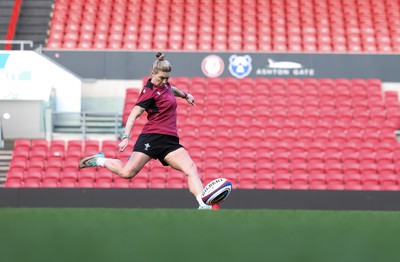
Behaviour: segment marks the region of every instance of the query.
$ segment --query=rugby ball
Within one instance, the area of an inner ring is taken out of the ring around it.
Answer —
[[[208,205],[212,205],[223,202],[230,194],[232,189],[232,185],[230,181],[224,178],[218,178],[208,183],[204,188],[201,195],[203,202]]]

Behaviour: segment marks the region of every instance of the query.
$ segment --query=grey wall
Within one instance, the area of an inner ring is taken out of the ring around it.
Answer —
[[[87,188],[83,189],[43,188],[39,189],[29,188],[0,188],[0,207],[98,207],[121,208],[197,208],[197,202],[187,189],[95,189]],[[221,209],[294,209],[319,210],[400,210],[400,191],[343,191],[321,190],[253,190],[235,189],[225,202],[221,204]]]
[[[1,117],[4,139],[30,138],[31,139],[39,138],[43,139],[46,138],[46,125],[45,127],[46,119],[46,110],[47,102],[39,100],[0,100],[0,117]],[[3,118],[4,113],[9,113],[11,117],[8,119]]]
[[[400,82],[400,76],[398,72],[400,67],[400,56],[383,54],[322,54],[290,53],[217,53],[195,52],[167,52],[167,58],[173,65],[173,75],[193,77],[206,76],[202,70],[202,62],[204,58],[212,54],[220,57],[224,64],[224,69],[220,77],[231,77],[232,74],[229,69],[235,56],[251,58],[246,69],[249,73],[248,77],[279,77],[288,78],[292,77],[305,78],[309,77],[316,78],[379,78],[386,82]],[[149,75],[152,63],[155,59],[155,52],[96,51],[75,51],[45,50],[44,54],[83,78],[108,79],[140,79],[144,76]],[[278,63],[273,66],[268,63],[269,59],[281,62],[297,63],[300,68],[283,68],[289,64]]]

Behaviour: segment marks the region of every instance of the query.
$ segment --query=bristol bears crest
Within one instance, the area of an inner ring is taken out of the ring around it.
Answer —
[[[229,70],[233,76],[240,79],[245,77],[249,75],[251,73],[252,69],[252,63],[251,65],[252,60],[250,56],[248,55],[240,56],[236,55],[232,55],[229,59]]]

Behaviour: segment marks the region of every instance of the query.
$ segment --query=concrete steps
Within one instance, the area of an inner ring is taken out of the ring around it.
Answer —
[[[15,35],[13,40],[30,40],[34,42],[34,48],[41,46],[45,46],[46,41],[51,17],[51,13],[53,9],[53,0],[24,0],[21,7],[20,14]]]
[[[12,155],[12,150],[1,149],[0,152],[0,187],[2,187],[6,180],[6,174],[9,169],[9,162],[11,161]]]

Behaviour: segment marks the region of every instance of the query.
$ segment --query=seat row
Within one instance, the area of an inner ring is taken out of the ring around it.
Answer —
[[[323,118],[325,112],[328,117],[345,117],[353,119],[366,116],[376,118],[378,113],[389,118],[394,115],[396,117],[400,110],[397,92],[391,91],[382,92],[381,80],[377,79],[303,79],[293,78],[289,79],[275,78],[258,78],[254,79],[246,78],[239,80],[232,77],[225,78],[183,77],[176,77],[170,80],[171,84],[189,92],[195,96],[197,105],[195,109],[188,107],[184,100],[178,98],[179,110],[179,119],[181,123],[190,117],[199,116],[200,120],[209,116],[210,120],[229,121],[243,120],[250,121],[257,118],[264,122],[274,118],[274,116],[283,117],[288,119],[292,117],[312,118]],[[139,95],[139,90],[135,88],[127,88],[125,96],[121,122],[125,124],[130,113]],[[138,122],[139,127],[143,125],[145,118],[141,117]],[[143,83],[147,81],[147,77],[143,77]],[[334,115],[336,110],[339,114]]]
[[[267,173],[263,174],[243,174],[239,175],[235,173],[210,173],[207,175],[203,175],[202,180],[205,184],[219,177],[225,177],[231,181],[233,188],[238,189],[283,189],[287,190],[291,189],[306,190],[399,190],[400,184],[400,176],[396,174],[387,174],[379,176],[378,174],[368,174],[364,175],[356,174],[351,174],[345,175],[338,173],[325,174],[317,173],[310,174],[304,173],[299,173],[293,174],[285,173],[272,175]],[[72,176],[66,176],[59,179],[55,177],[49,176],[42,179],[35,177],[27,177],[23,179],[16,177],[8,177],[4,186],[7,188],[18,188],[22,187],[39,188],[187,188],[187,180],[181,175],[170,175],[166,176],[162,174],[145,175],[139,174],[133,179],[111,178],[106,176],[94,178],[89,176],[77,178]]]
[[[378,153],[370,152],[358,153],[356,148],[347,148],[348,151],[327,153],[322,151],[298,152],[287,152],[283,146],[282,148],[273,150],[268,150],[268,148],[254,149],[247,148],[236,151],[223,149],[219,152],[210,151],[191,154],[198,168],[199,172],[208,173],[228,172],[241,174],[248,173],[256,173],[258,174],[266,172],[274,174],[279,170],[287,173],[291,173],[295,170],[301,170],[305,173],[309,173],[314,170],[318,170],[323,173],[333,169],[346,173],[349,169],[354,170],[359,173],[364,173],[365,169],[372,169],[377,173],[381,173],[382,170],[390,170],[396,173],[400,170],[400,157],[394,153],[387,151],[383,151]],[[90,174],[92,177],[96,172],[93,170],[78,170],[78,164],[70,165],[70,161],[59,162],[55,165],[49,161],[47,163],[31,161],[26,162],[15,159],[10,162],[9,172],[9,176],[19,177],[32,176],[40,178],[45,175],[56,175],[61,172],[65,174],[77,176]],[[162,166],[159,167],[152,165],[150,169],[144,169],[143,173],[160,173],[169,174],[168,169]]]
[[[181,0],[145,1],[140,0],[128,1],[115,0],[111,1],[92,0],[80,1],[61,1],[55,1],[47,45],[48,48],[86,49],[171,50],[210,51],[230,51],[327,52],[400,52],[400,31],[398,27],[400,20],[398,13],[399,5],[398,1],[362,1],[346,2],[322,0],[317,2],[310,0],[303,0],[295,4],[285,1],[265,1],[261,0],[239,1],[226,0],[220,1],[185,1]],[[158,23],[156,14],[167,10],[163,24]]]
[[[92,155],[101,151],[108,152],[112,152],[116,153],[119,141],[115,140],[52,140],[48,141],[45,139],[17,139],[14,143],[13,157],[19,157],[29,159],[33,157],[37,157],[46,160],[50,158],[55,161],[59,159],[63,160],[66,156],[71,157],[79,158],[85,155]],[[123,155],[128,153],[120,153]]]
[[[205,151],[209,153],[223,151],[226,157],[227,152],[244,152],[255,153],[259,150],[263,150],[262,153],[282,151],[289,152],[301,152],[305,153],[318,151],[323,153],[332,152],[341,153],[347,150],[354,152],[362,151],[374,153],[380,152],[400,154],[400,147],[394,134],[395,126],[382,126],[380,121],[370,125],[338,123],[307,123],[292,122],[280,123],[248,126],[243,123],[236,126],[214,126],[208,122],[196,123],[186,122],[186,126],[180,129],[182,143],[193,153]],[[104,141],[95,141],[99,144],[105,144],[101,148],[97,147],[91,151],[78,149],[76,151],[69,148],[62,148],[54,149],[45,147],[26,149],[19,145],[22,141],[16,139],[11,162],[26,167],[28,162],[35,163],[39,166],[76,166],[82,156],[103,152],[107,157],[120,159],[125,161],[130,156],[135,138],[131,138],[128,148],[122,153],[117,150],[118,140]],[[68,143],[69,141],[56,140],[62,142]]]

